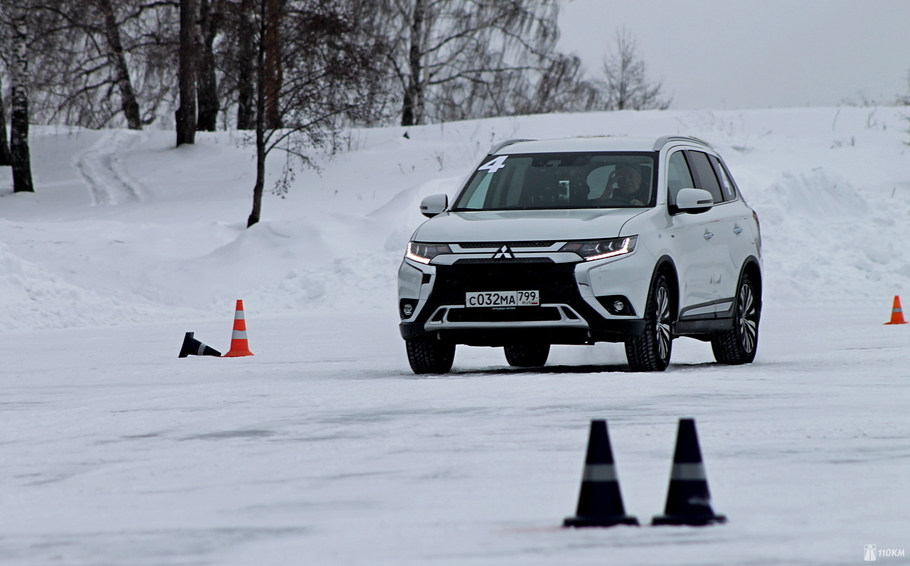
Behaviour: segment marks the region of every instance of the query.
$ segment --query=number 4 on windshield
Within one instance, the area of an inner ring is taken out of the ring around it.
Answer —
[[[490,174],[494,173],[500,169],[505,168],[505,162],[508,156],[502,155],[478,168],[478,171],[482,170],[486,170]]]

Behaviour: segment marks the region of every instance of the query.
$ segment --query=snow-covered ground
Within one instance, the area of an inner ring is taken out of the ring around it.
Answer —
[[[10,170],[0,168],[0,562],[11,564],[310,564],[329,565],[594,564],[842,565],[863,563],[864,545],[910,550],[910,325],[886,326],[894,294],[910,302],[910,174],[906,109],[817,108],[726,112],[626,112],[494,119],[418,127],[352,131],[349,150],[314,170],[300,170],[286,199],[266,194],[261,223],[247,230],[255,163],[241,133],[198,134],[196,146],[174,149],[172,132],[33,128],[34,195],[11,194]],[[422,219],[416,206],[425,195],[453,191],[490,146],[504,138],[598,135],[695,135],[718,147],[763,224],[766,288],[758,358],[749,367],[717,367],[704,343],[680,338],[667,373],[628,374],[621,346],[556,347],[544,372],[509,369],[500,350],[459,348],[453,372],[443,377],[411,374],[397,328],[395,276],[404,245]],[[645,525],[664,508],[677,422],[683,415],[696,418],[715,509],[729,517],[729,524],[705,528],[655,527],[567,530],[558,525],[575,512],[589,421],[607,418],[626,508]],[[221,351],[229,349],[235,300],[243,298],[252,358],[177,357],[185,331]],[[273,180],[283,165],[277,153],[269,161]],[[882,564],[908,564],[910,558],[880,557]]]

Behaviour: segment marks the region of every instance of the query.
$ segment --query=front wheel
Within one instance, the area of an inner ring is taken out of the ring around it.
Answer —
[[[409,364],[415,374],[427,374],[431,373],[440,374],[448,373],[453,364],[456,344],[431,340],[406,340],[406,347]]]
[[[505,355],[509,364],[514,367],[539,367],[545,365],[549,354],[550,348],[550,344],[523,344],[521,345],[508,345],[504,347]]]
[[[649,294],[645,315],[646,327],[644,333],[625,342],[625,347],[628,363],[633,371],[663,371],[668,367],[671,354],[672,344],[671,324],[672,320],[672,308],[671,293],[669,283],[665,275],[659,274],[656,279]]]
[[[753,361],[756,355],[761,307],[761,302],[754,285],[748,275],[743,275],[736,298],[734,310],[734,329],[717,333],[711,338],[712,349],[717,363],[735,365],[749,363]]]

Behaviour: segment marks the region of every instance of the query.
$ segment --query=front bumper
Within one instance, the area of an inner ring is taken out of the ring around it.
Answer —
[[[634,313],[643,313],[643,307],[634,307],[641,294],[636,288],[625,293],[613,293],[609,301],[599,300],[592,290],[592,280],[609,268],[608,262],[597,265],[578,262],[557,262],[545,256],[517,261],[494,261],[482,259],[456,261],[449,265],[427,265],[405,260],[399,271],[399,306],[403,319],[400,325],[401,336],[406,340],[431,339],[477,346],[498,346],[534,342],[557,344],[590,344],[596,342],[621,342],[644,332],[645,322]],[[513,291],[518,290],[540,290],[540,306],[498,309],[465,307],[465,293],[476,291]],[[625,315],[612,315],[607,306],[617,298],[625,299],[629,304]]]

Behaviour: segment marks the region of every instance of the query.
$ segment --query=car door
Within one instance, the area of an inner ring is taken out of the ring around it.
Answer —
[[[680,279],[680,318],[714,318],[715,302],[718,298],[716,280],[718,275],[716,267],[721,260],[720,255],[722,251],[715,240],[715,222],[717,214],[713,208],[701,213],[686,213],[675,211],[676,196],[682,188],[696,188],[687,158],[687,151],[678,150],[670,154],[667,162],[668,204],[673,226],[673,236],[678,256],[674,258]]]
[[[755,219],[752,209],[747,206],[738,191],[729,171],[720,158],[709,155],[709,159],[714,167],[725,201],[729,207],[733,224],[732,231],[733,236],[730,246],[730,255],[736,281],[731,281],[732,287],[725,290],[735,295],[741,269],[748,257],[758,255],[757,244],[760,235],[754,231]]]
[[[712,194],[715,204],[709,214],[706,229],[711,234],[712,256],[713,261],[711,282],[716,313],[725,313],[730,310],[738,281],[739,270],[742,262],[735,260],[738,236],[743,230],[741,223],[737,223],[737,202],[728,199],[722,187],[710,155],[704,152],[690,150],[686,153],[697,188],[706,190]]]

